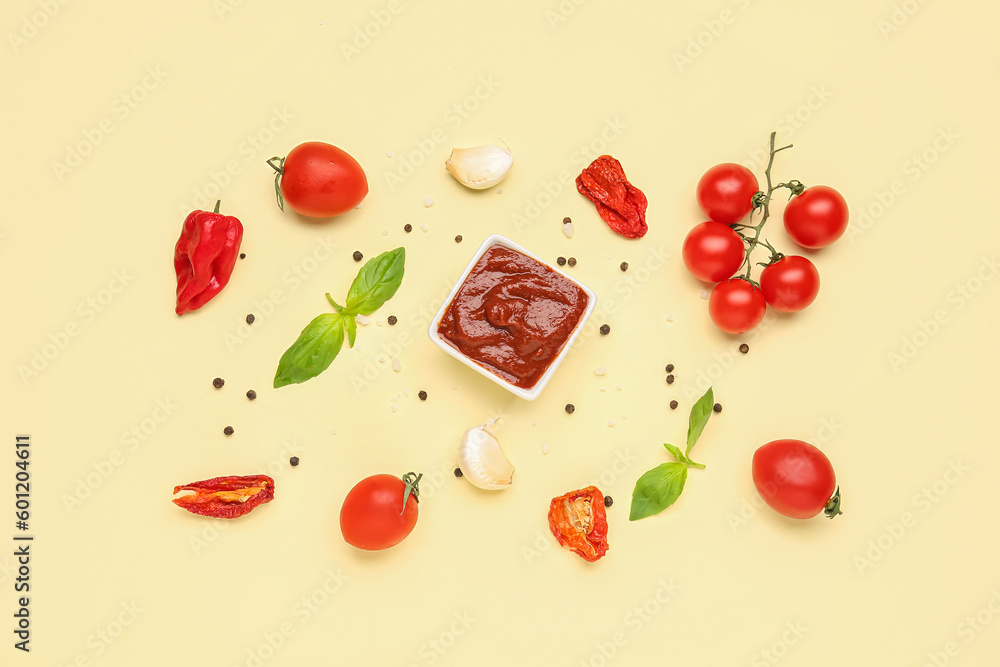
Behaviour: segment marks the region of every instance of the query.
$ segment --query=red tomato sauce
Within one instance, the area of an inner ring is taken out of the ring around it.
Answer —
[[[464,355],[514,386],[528,390],[535,385],[558,355],[579,323],[588,303],[588,296],[577,284],[545,265],[515,250],[496,243],[486,251],[461,285],[438,326],[438,334]]]

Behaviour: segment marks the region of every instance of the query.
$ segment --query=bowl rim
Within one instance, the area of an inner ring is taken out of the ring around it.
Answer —
[[[595,309],[597,300],[596,294],[581,282],[505,236],[498,234],[491,234],[482,242],[457,280],[429,325],[427,332],[432,342],[451,356],[512,393],[526,400],[533,400],[539,396],[567,355]],[[527,389],[516,386],[477,363],[452,346],[439,335],[437,331],[439,325],[457,293],[475,266],[488,249],[498,244],[529,257],[566,278],[579,287],[588,296],[588,303],[576,326],[562,347],[559,353],[533,387]]]

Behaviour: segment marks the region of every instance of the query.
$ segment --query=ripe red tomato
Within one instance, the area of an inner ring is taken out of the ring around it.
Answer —
[[[818,294],[820,282],[818,270],[810,260],[801,256],[786,256],[763,269],[760,279],[760,285],[768,304],[782,312],[794,312],[802,310],[813,302]]]
[[[345,498],[340,515],[340,524],[344,540],[358,548],[368,550],[379,550],[391,547],[402,541],[414,528],[418,515],[418,483],[421,476],[410,473],[401,478],[388,474],[380,474],[367,477],[354,486]]]
[[[757,179],[751,171],[742,165],[731,163],[724,163],[711,167],[701,178],[697,186],[697,201],[702,210],[714,221],[725,224],[737,223],[752,210],[752,197],[759,189]]]
[[[743,241],[732,228],[727,225],[712,221],[697,224],[688,234],[683,243],[682,256],[685,264],[690,273],[700,280],[708,282],[719,282],[732,276],[741,266],[745,257]]]
[[[826,247],[841,237],[847,228],[849,215],[846,201],[835,189],[825,186],[813,186],[805,189],[800,195],[796,196],[786,205],[783,215],[785,229],[794,242],[803,247],[813,249]]]
[[[810,444],[799,440],[783,439],[770,442],[757,449],[753,456],[752,467],[753,482],[759,494],[772,509],[787,517],[801,519],[810,518],[825,510],[826,515],[831,518],[841,513],[839,508],[840,498],[832,465],[822,451]]]
[[[313,141],[301,144],[292,149],[276,168],[276,186],[280,194],[278,205],[282,206],[282,199],[295,211],[305,216],[323,218],[339,215],[355,208],[364,199],[368,192],[367,178],[360,164],[349,154],[337,147],[326,143]]]
[[[715,286],[709,298],[709,311],[711,318],[718,328],[727,333],[736,334],[745,333],[758,325],[766,313],[766,301],[762,291],[743,278],[732,278]]]

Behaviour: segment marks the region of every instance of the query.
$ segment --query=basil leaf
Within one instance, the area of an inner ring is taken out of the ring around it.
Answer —
[[[679,448],[673,445],[664,442],[664,447],[672,454],[677,461],[689,466],[692,466],[701,469],[705,468],[704,464],[697,463],[690,459],[686,454],[681,452]]]
[[[349,347],[353,348],[354,346],[357,330],[357,321],[352,317],[347,317],[345,320],[345,325]]]
[[[326,370],[339,353],[344,339],[344,318],[338,313],[327,313],[316,317],[303,329],[298,338],[285,352],[280,359],[273,383],[275,388],[291,384],[301,383],[314,377]]]
[[[644,473],[637,482],[633,492],[629,520],[633,521],[657,514],[671,505],[677,500],[683,490],[687,475],[687,467],[684,463],[676,462],[669,462],[660,465]]]
[[[352,284],[347,297],[345,315],[371,315],[395,294],[402,281],[404,271],[405,249],[401,247],[394,250],[385,252],[370,260],[363,266]]]
[[[689,453],[701,435],[713,411],[714,403],[714,398],[713,389],[710,387],[704,395],[695,403],[690,412],[686,451],[685,453]]]

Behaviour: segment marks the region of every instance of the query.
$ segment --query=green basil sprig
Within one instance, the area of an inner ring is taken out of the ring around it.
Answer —
[[[401,247],[394,250],[385,252],[365,263],[351,285],[345,306],[339,305],[328,292],[326,296],[336,312],[318,315],[303,329],[298,338],[285,352],[280,359],[273,383],[275,388],[304,382],[318,375],[327,369],[340,352],[346,335],[349,346],[353,347],[357,331],[356,315],[371,315],[395,294],[401,284],[404,272],[405,250]]]
[[[714,391],[710,388],[692,407],[689,419],[686,450],[683,452],[674,445],[665,443],[664,446],[674,458],[674,462],[664,463],[644,473],[638,480],[633,491],[629,520],[633,521],[657,514],[673,504],[680,496],[684,488],[689,467],[704,469],[704,465],[689,459],[690,451],[701,435],[713,411],[714,403]]]

